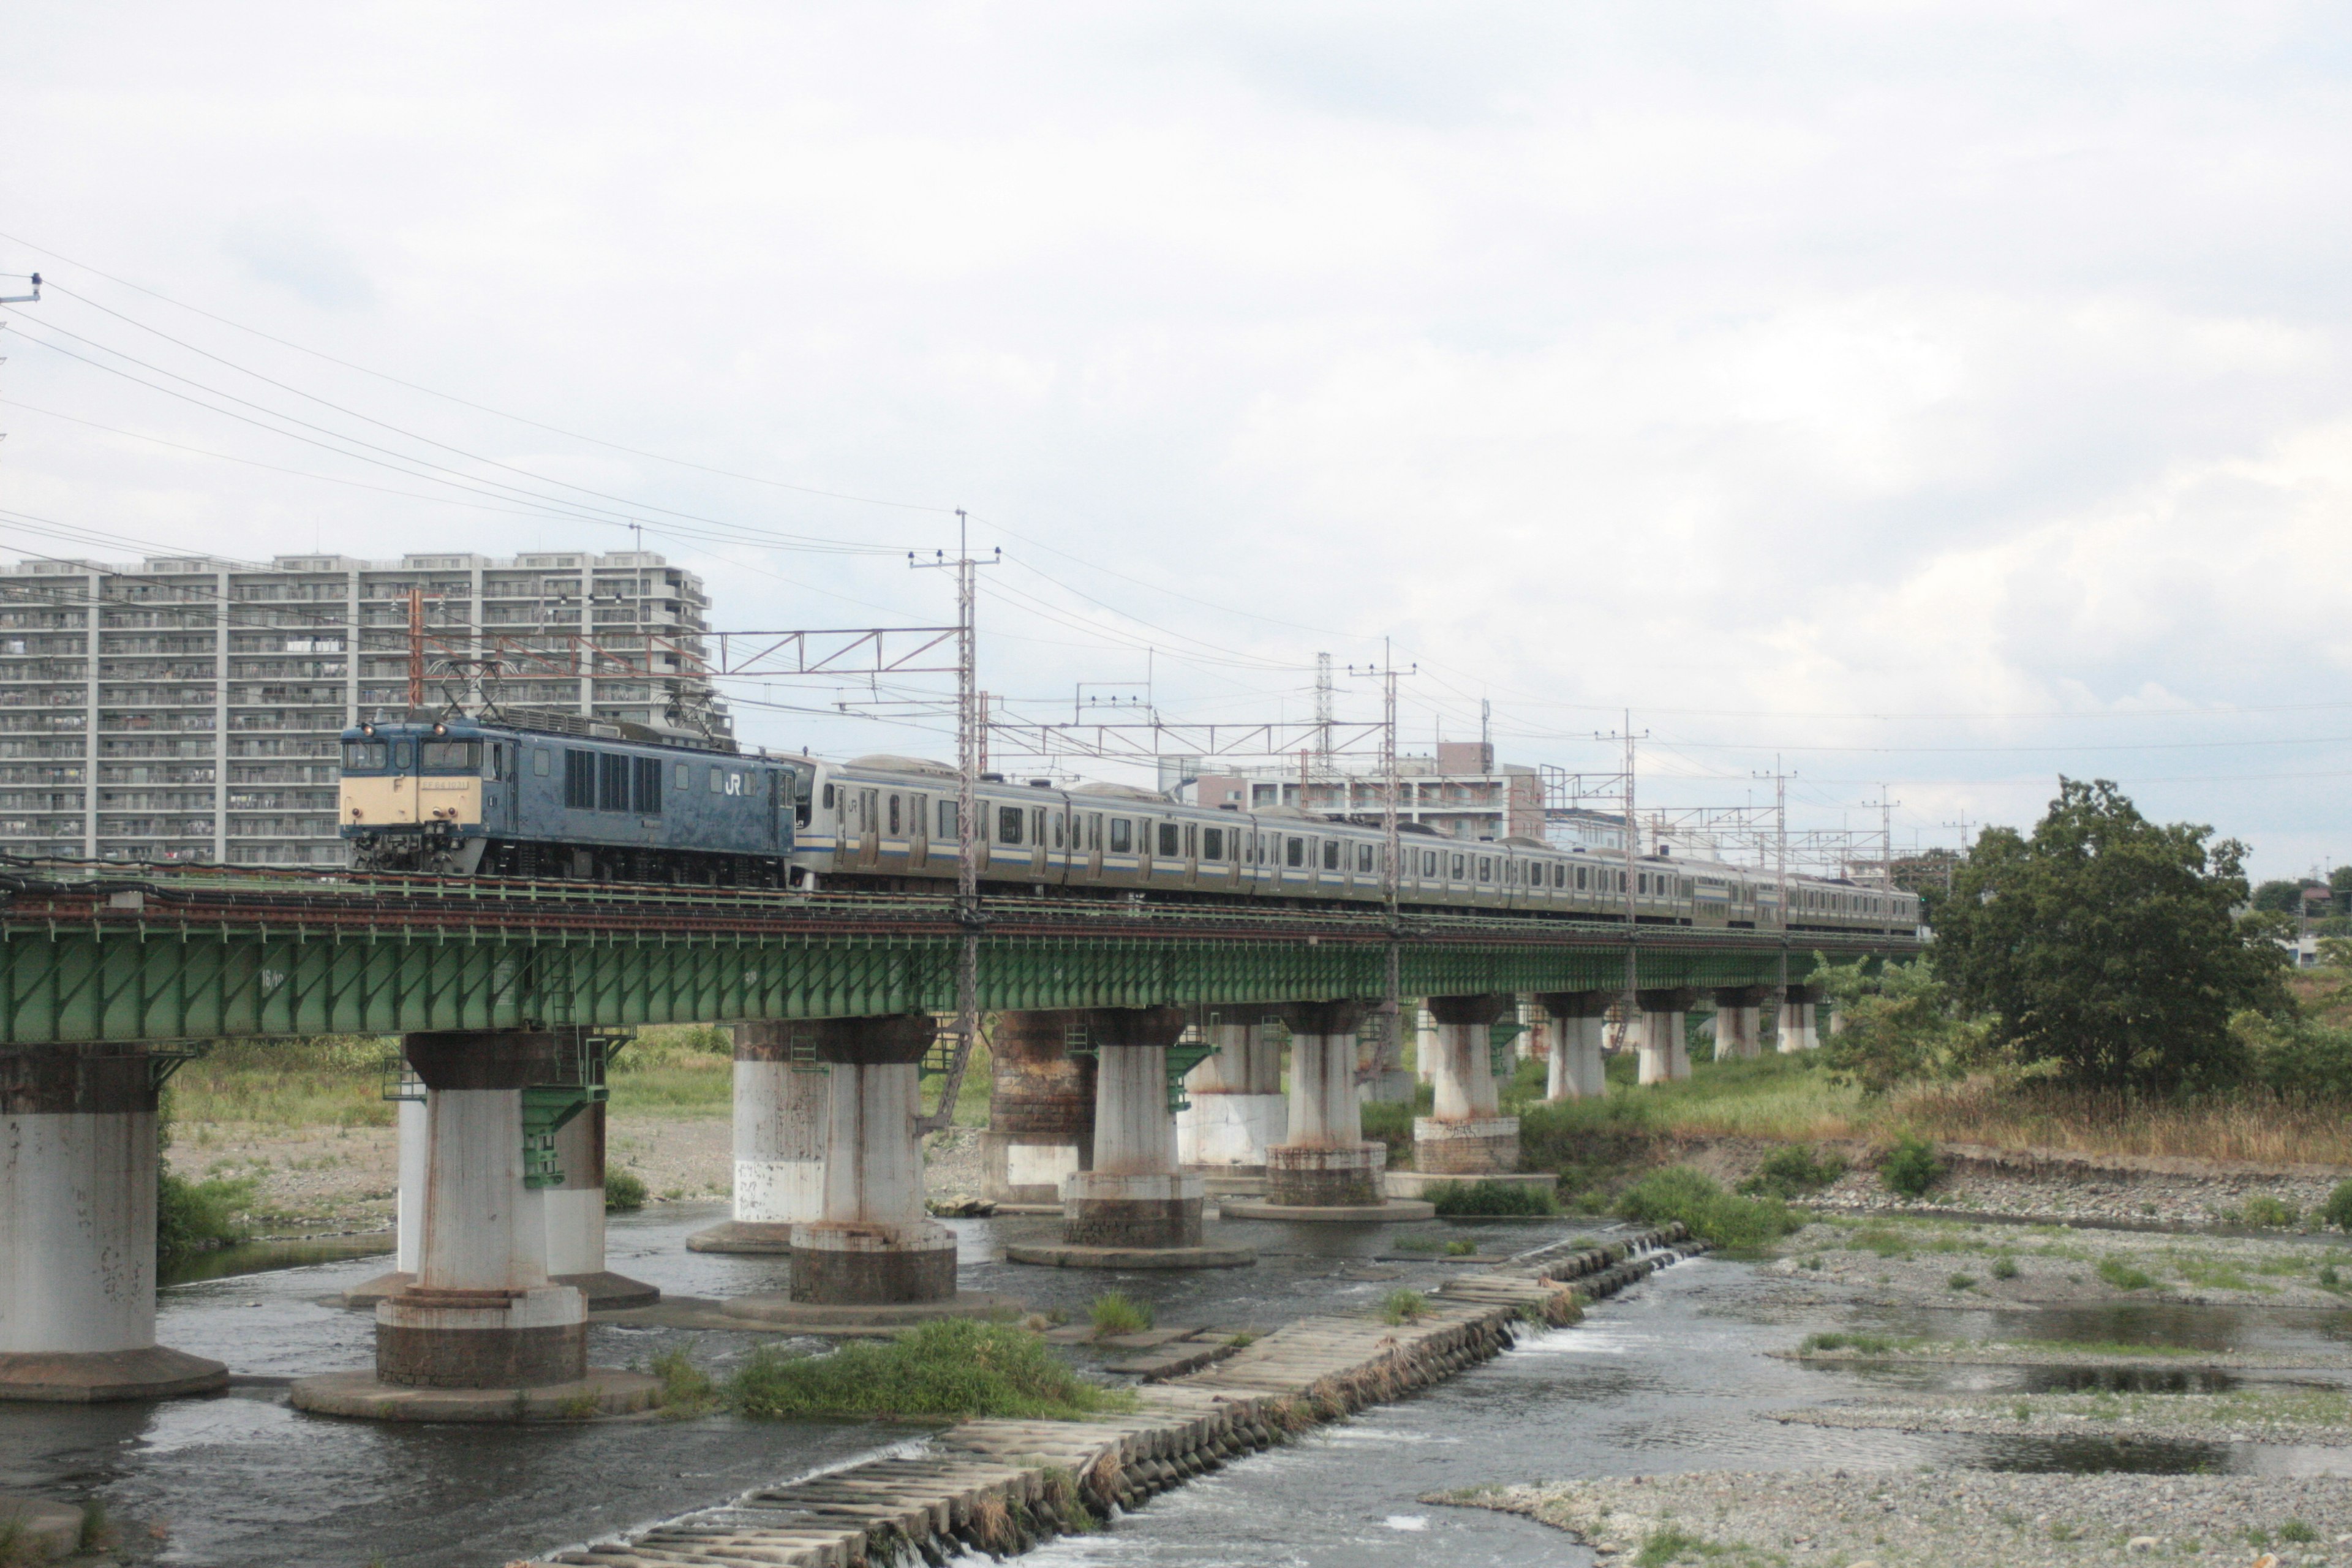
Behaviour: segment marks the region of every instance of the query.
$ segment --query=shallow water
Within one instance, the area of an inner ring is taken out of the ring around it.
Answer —
[[[1583,1326],[1529,1338],[1494,1363],[1181,1489],[1099,1535],[1056,1542],[1034,1557],[1041,1564],[1528,1564],[1591,1562],[1561,1535],[1520,1519],[1419,1502],[1433,1489],[1695,1468],[1876,1468],[1965,1464],[1998,1468],[2339,1472],[2343,1452],[2023,1437],[1948,1437],[1780,1425],[1759,1415],[1884,1389],[1885,1378],[1770,1358],[1811,1331],[1860,1328],[1923,1332],[1836,1305],[1787,1307],[1785,1288],[1744,1264],[1703,1258],[1677,1265],[1591,1311]],[[163,1525],[171,1563],[486,1567],[624,1530],[915,1439],[905,1428],[647,1421],[551,1427],[394,1426],[301,1415],[259,1384],[213,1398],[120,1407],[0,1406],[0,1484],[77,1500],[96,1493],[136,1530]],[[1080,1315],[1087,1297],[1112,1285],[1154,1306],[1162,1323],[1272,1327],[1299,1313],[1371,1304],[1397,1287],[1430,1289],[1457,1268],[1399,1256],[1398,1236],[1475,1234],[1452,1227],[1225,1226],[1265,1253],[1255,1268],[1109,1276],[1003,1264],[1003,1242],[1053,1234],[1051,1217],[958,1222],[965,1289],[1016,1293],[1036,1307]],[[372,1358],[372,1319],[329,1304],[333,1293],[383,1268],[378,1256],[186,1283],[163,1292],[161,1339],[261,1381],[364,1364]],[[1936,1336],[2223,1342],[2262,1347],[2331,1342],[2336,1326],[2207,1309],[2122,1321],[2114,1315],[1930,1312]],[[614,1217],[610,1266],[680,1295],[717,1297],[783,1288],[780,1260],[687,1253],[683,1237],[724,1214],[716,1204]],[[770,1336],[595,1325],[591,1360],[625,1365],[677,1342],[722,1364]],[[1526,1247],[1601,1228],[1566,1222],[1513,1228],[1511,1245]]]

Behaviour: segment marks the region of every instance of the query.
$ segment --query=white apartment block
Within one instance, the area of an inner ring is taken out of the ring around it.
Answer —
[[[729,719],[705,679],[683,673],[665,643],[698,655],[708,606],[699,578],[649,552],[562,552],[496,560],[469,554],[414,554],[388,563],[327,556],[280,556],[266,567],[200,557],[150,559],[135,565],[35,560],[0,568],[0,853],[115,860],[331,867],[345,863],[336,821],[338,732],[362,717],[400,715],[409,704],[411,592],[420,592],[437,662],[447,649],[481,658],[507,646],[565,656],[583,632],[608,649],[642,652],[653,639],[650,675],[515,675],[492,689],[499,701],[669,728],[682,701],[723,738]],[[427,706],[446,703],[454,683],[436,674],[426,681]]]

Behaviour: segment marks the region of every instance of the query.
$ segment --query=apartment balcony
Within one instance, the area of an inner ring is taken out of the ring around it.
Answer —
[[[80,712],[0,711],[0,733],[79,732],[88,729],[87,714]],[[0,703],[0,710],[5,710],[7,705]]]
[[[98,726],[101,731],[147,732],[151,731],[212,732],[215,728],[215,716],[207,706],[204,710],[174,713],[159,713],[139,710],[102,712]]]
[[[231,790],[227,796],[226,806],[232,812],[264,811],[317,811],[331,813],[338,809],[338,795],[334,789],[319,791],[300,790]]]
[[[227,742],[227,755],[232,759],[260,757],[283,758],[333,758],[338,755],[340,725],[334,732],[280,737],[231,738]]]
[[[50,763],[32,765],[0,765],[0,786],[79,786],[85,783],[85,770],[82,766]]]
[[[234,816],[229,819],[226,834],[232,838],[273,838],[279,839],[335,838],[339,826],[333,815],[313,817],[275,816]]]

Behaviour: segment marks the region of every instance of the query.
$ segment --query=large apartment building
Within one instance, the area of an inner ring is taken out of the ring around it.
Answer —
[[[1399,757],[1400,820],[1441,834],[1464,839],[1541,838],[1546,831],[1545,795],[1538,769],[1513,764],[1496,765],[1491,745],[1484,742],[1438,742],[1433,755]],[[1206,805],[1256,809],[1276,806],[1300,807],[1310,813],[1370,820],[1382,814],[1382,782],[1376,769],[1357,758],[1343,766],[1315,766],[1311,758],[1305,766],[1252,768],[1227,773],[1201,772],[1184,786],[1187,797]],[[1163,787],[1191,777],[1199,759],[1173,759],[1181,769],[1163,768]]]
[[[36,560],[0,568],[0,853],[112,859],[322,867],[345,862],[336,820],[337,734],[360,718],[404,712],[410,693],[412,595],[422,613],[430,655],[426,702],[438,706],[461,688],[450,660],[505,656],[510,671],[493,689],[499,701],[675,729],[685,713],[707,733],[727,736],[729,718],[704,679],[686,673],[708,627],[701,580],[649,552],[560,552],[496,560],[467,554],[414,554],[388,563],[327,556],[280,556],[266,567],[200,557],[148,559],[135,566]],[[572,656],[583,633],[607,650],[640,652],[639,673],[570,673],[604,667]]]

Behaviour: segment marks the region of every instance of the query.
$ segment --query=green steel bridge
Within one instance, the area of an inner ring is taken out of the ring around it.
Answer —
[[[499,1030],[952,1012],[962,927],[950,899],[286,873],[30,868],[0,874],[0,1044],[25,1045],[446,1030]],[[1382,997],[1393,946],[1401,996],[1615,989],[1627,984],[1628,934],[1623,923],[1490,915],[1411,915],[1393,923],[1381,912],[1048,899],[990,899],[976,940],[982,1010],[1218,1005]],[[1633,976],[1643,990],[1801,984],[1819,960],[1901,956],[1923,946],[1911,933],[1780,933],[1641,925],[1632,932]]]

